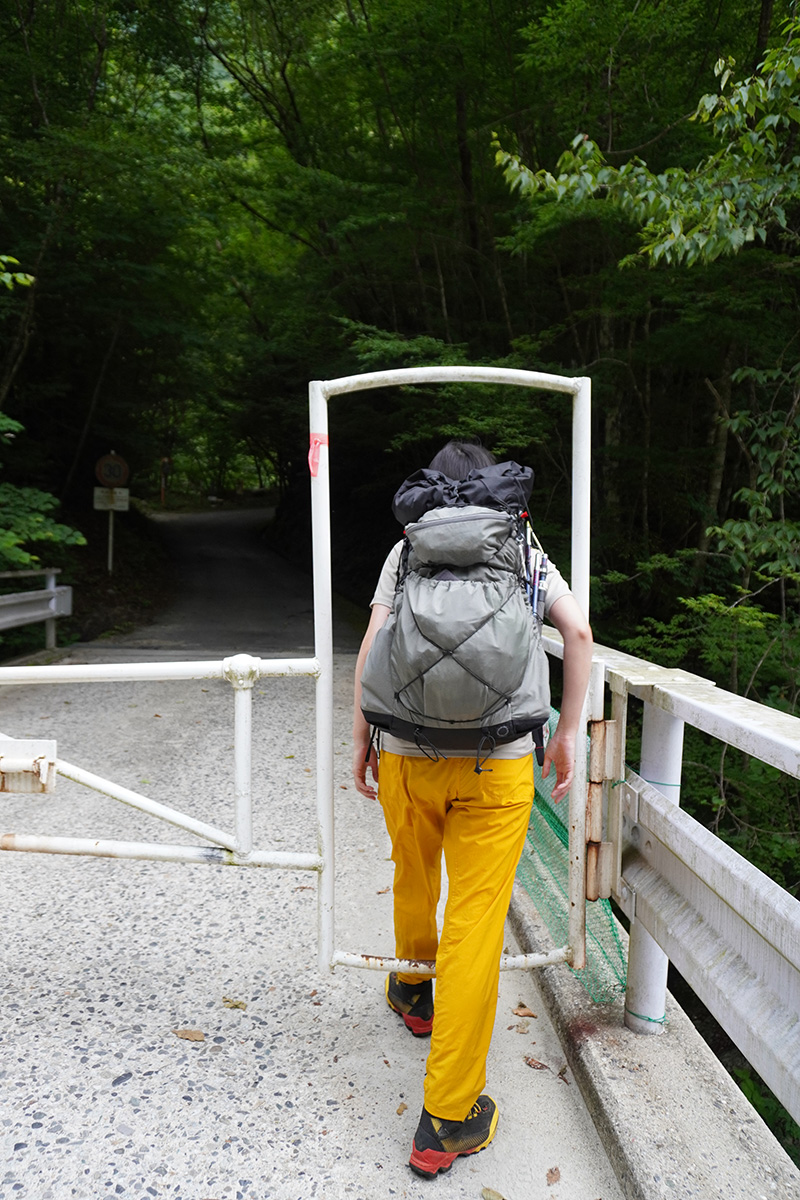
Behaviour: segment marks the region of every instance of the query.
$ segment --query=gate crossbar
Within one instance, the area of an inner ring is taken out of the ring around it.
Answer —
[[[270,677],[312,677],[319,681],[319,665],[315,658],[265,659],[240,654],[222,660],[161,663],[57,665],[0,668],[0,686],[108,682],[147,682],[219,680],[231,683],[235,691],[234,734],[234,794],[235,830],[233,834],[58,758],[56,765],[57,774],[212,843],[203,847],[108,839],[61,837],[7,833],[0,836],[0,850],[132,859],[322,871],[324,852],[291,852],[253,849],[251,784],[252,714],[252,688],[258,679]]]

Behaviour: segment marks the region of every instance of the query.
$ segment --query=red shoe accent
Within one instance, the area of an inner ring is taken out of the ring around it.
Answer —
[[[405,1024],[414,1036],[426,1036],[431,1034],[433,1025],[433,1018],[425,1019],[406,1014],[400,1013]]]
[[[429,1149],[419,1152],[414,1141],[412,1148],[409,1164],[417,1173],[432,1178],[440,1171],[448,1171],[459,1154],[457,1153],[448,1153]]]

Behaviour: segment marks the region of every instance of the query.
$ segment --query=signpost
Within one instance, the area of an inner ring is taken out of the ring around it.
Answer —
[[[113,547],[114,511],[129,511],[129,489],[124,486],[129,479],[130,471],[127,462],[112,451],[98,460],[95,466],[96,477],[102,486],[94,489],[94,509],[109,512],[108,540],[108,571],[110,575],[113,570]]]

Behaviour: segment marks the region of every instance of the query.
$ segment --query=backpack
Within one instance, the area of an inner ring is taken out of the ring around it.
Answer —
[[[550,715],[549,670],[540,635],[546,580],[546,558],[539,547],[531,568],[531,531],[526,508],[533,481],[532,471],[515,463],[502,463],[471,472],[466,480],[456,481],[430,469],[415,473],[398,490],[392,508],[405,527],[392,613],[373,641],[362,672],[362,712],[373,728],[413,742],[434,761],[451,750],[475,751],[477,772],[496,747],[532,731],[539,761],[543,758],[543,733]]]

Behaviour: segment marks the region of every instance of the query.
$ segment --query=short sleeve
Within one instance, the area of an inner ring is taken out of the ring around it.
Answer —
[[[381,571],[374,595],[369,606],[381,604],[393,609],[394,598],[396,587],[398,571],[403,544],[402,540],[397,542],[390,552]]]
[[[544,616],[547,617],[554,603],[564,596],[572,594],[569,586],[553,563],[548,561],[547,586],[545,596]]]

